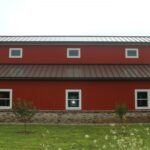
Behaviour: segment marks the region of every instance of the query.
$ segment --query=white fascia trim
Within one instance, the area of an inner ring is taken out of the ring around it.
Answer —
[[[79,48],[67,48],[67,58],[80,58],[81,56],[81,49]],[[71,50],[77,50],[79,55],[77,56],[69,56],[69,51]]]
[[[81,89],[66,89],[65,96],[66,94],[66,102],[65,100],[66,104],[66,110],[81,110],[82,108],[82,96]],[[79,107],[75,107],[77,108],[73,107],[68,107],[68,92],[78,92],[79,94]]]
[[[9,92],[10,94],[10,106],[0,106],[0,109],[12,109],[12,89],[0,89],[0,92]]]
[[[140,110],[145,109],[150,109],[150,89],[135,89],[135,109],[142,109]],[[148,94],[148,106],[146,107],[138,107],[137,104],[137,93],[139,92],[147,92]]]
[[[9,48],[9,58],[22,58],[23,56],[23,49],[21,48]],[[14,50],[19,50],[20,52],[20,56],[14,56],[10,55],[13,53],[10,53]]]
[[[137,48],[126,48],[125,51],[125,58],[139,58],[139,49]],[[128,56],[128,51],[132,50],[131,51],[135,50],[137,55],[135,56]]]

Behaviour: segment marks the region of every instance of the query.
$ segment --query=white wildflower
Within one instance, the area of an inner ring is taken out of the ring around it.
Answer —
[[[149,128],[145,128],[146,131],[149,131]]]
[[[105,149],[106,147],[106,145],[103,145],[102,148]]]
[[[134,133],[131,132],[130,135],[133,136],[134,136]]]
[[[139,130],[135,129],[133,130],[136,132]]]
[[[113,139],[116,140],[117,138],[116,134],[114,137],[113,135]]]
[[[114,144],[110,144],[110,147],[113,148],[116,146]]]
[[[111,123],[110,126],[114,127],[116,125],[113,123]]]
[[[105,135],[105,140],[108,140],[108,135]]]
[[[96,138],[94,141],[93,139],[93,143],[97,143],[97,142]]]
[[[140,139],[139,142],[139,144],[143,144],[143,139]]]
[[[49,130],[46,130],[46,133],[49,134]]]
[[[116,131],[112,131],[112,134],[116,134],[117,132]]]
[[[149,131],[148,133],[147,131],[147,135],[150,135]]]
[[[90,136],[89,135],[85,135],[85,138],[89,138]]]

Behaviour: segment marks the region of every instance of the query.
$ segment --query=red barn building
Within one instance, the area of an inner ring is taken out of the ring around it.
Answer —
[[[117,104],[126,104],[130,110],[150,109],[150,37],[113,37],[91,36],[0,36],[0,109],[12,109],[12,104],[17,98],[21,98],[32,101],[39,110],[113,110]]]

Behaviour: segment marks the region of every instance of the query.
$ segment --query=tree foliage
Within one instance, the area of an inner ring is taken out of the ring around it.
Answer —
[[[13,111],[18,121],[24,123],[24,133],[27,133],[27,123],[29,123],[35,114],[36,113],[36,109],[31,102],[23,99],[17,99],[13,106]]]

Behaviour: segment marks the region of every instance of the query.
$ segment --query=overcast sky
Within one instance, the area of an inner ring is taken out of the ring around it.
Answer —
[[[150,36],[150,0],[0,0],[0,35],[141,35]]]

